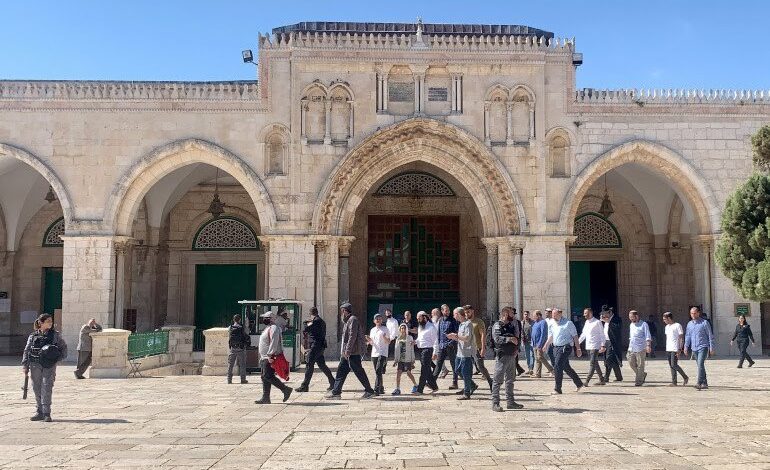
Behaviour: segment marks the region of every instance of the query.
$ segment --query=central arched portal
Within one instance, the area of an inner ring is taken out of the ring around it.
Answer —
[[[523,209],[510,177],[497,159],[481,142],[454,126],[422,117],[401,122],[378,132],[354,148],[337,166],[322,191],[314,214],[313,225],[319,235],[353,237],[349,258],[349,281],[340,277],[340,295],[349,292],[349,299],[357,312],[367,311],[368,318],[390,306],[398,317],[406,310],[427,310],[445,303],[452,305],[469,303],[478,307],[481,312],[496,310],[498,302],[498,261],[496,247],[488,263],[489,240],[501,243],[526,228]],[[513,305],[513,287],[500,286],[500,302]],[[505,278],[511,263],[507,263],[500,278]]]

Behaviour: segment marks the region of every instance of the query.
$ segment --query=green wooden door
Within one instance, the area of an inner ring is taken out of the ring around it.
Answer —
[[[570,261],[570,295],[571,315],[582,314],[583,309],[591,306],[591,287],[590,262],[586,261]]]
[[[54,315],[54,310],[62,308],[62,289],[63,269],[58,267],[45,267],[43,270],[43,307],[42,312]],[[61,321],[60,319],[56,319],[57,323]]]
[[[202,331],[209,328],[229,326],[233,315],[240,314],[239,300],[256,300],[257,264],[222,264],[220,265],[196,265],[196,291],[195,314],[196,337],[194,346],[199,350],[203,348]]]

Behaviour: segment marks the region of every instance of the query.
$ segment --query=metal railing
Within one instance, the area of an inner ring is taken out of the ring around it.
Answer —
[[[128,336],[128,355],[129,359],[163,354],[168,352],[169,338],[169,331],[154,331],[145,333],[134,333]]]

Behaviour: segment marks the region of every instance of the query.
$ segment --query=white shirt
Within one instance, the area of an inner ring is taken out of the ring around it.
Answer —
[[[585,350],[598,350],[605,345],[606,339],[605,333],[602,326],[602,322],[595,318],[593,318],[586,321],[581,334],[579,338],[579,342],[583,342],[585,339]]]
[[[394,341],[398,338],[399,328],[399,322],[395,318],[391,317],[386,319],[386,326],[388,330],[390,339]]]
[[[682,327],[679,323],[673,323],[665,326],[666,346],[666,352],[676,352],[680,350],[679,343],[680,336],[684,335]]]
[[[416,341],[416,346],[419,348],[432,348],[437,351],[438,345],[438,331],[432,322],[428,321],[424,326],[418,326],[418,335]]]
[[[630,323],[629,346],[628,351],[635,353],[645,351],[647,345],[647,341],[651,341],[651,337],[647,323],[641,320],[634,323]]]
[[[379,326],[376,326],[372,328],[369,335],[372,341],[372,348],[371,357],[388,356],[389,332],[387,327],[383,325]]]

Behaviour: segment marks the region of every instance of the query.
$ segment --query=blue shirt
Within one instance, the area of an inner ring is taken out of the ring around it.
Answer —
[[[698,351],[704,349],[714,349],[714,341],[709,322],[700,317],[699,319],[688,322],[685,335],[685,350]]]
[[[547,326],[547,322],[542,319],[537,321],[532,325],[531,338],[532,347],[541,348],[545,345],[548,335]]]
[[[564,317],[563,317],[557,322],[552,322],[548,330],[548,336],[553,338],[552,342],[554,346],[559,347],[574,344],[573,337],[578,336],[576,328],[573,322]]]
[[[444,349],[451,345],[456,343],[456,340],[451,340],[446,337],[446,334],[451,333],[458,333],[458,322],[452,317],[442,317],[439,322],[438,327],[438,341],[439,349]]]

